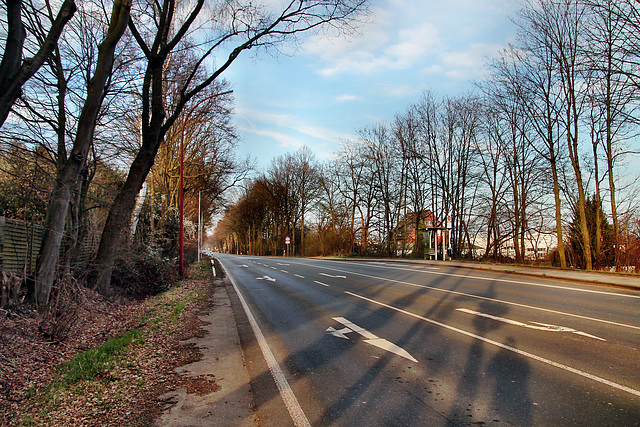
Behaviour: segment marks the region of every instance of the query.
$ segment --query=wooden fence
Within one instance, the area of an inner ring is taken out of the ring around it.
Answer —
[[[4,217],[0,217],[0,270],[17,274],[21,276],[27,276],[35,274],[36,264],[36,259],[39,251],[43,233],[43,227],[39,225],[28,222]]]
[[[35,274],[36,270],[36,261],[39,251],[42,239],[44,228],[40,225],[25,221],[8,218],[4,217],[0,217],[0,271],[4,271],[8,273],[13,273],[23,277],[27,277]],[[96,243],[87,237],[81,244],[81,249],[78,253],[77,257],[72,263],[74,268],[85,268],[87,264],[92,258],[94,251],[97,246]],[[61,249],[61,256],[64,250],[64,240]]]

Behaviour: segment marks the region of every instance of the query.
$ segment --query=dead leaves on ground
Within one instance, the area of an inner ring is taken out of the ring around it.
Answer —
[[[0,423],[7,426],[28,423],[35,425],[120,426],[150,425],[163,408],[163,403],[157,397],[169,391],[184,388],[187,392],[202,395],[219,390],[219,386],[212,376],[187,377],[176,374],[174,368],[201,359],[201,352],[196,347],[179,342],[203,333],[198,315],[210,302],[213,286],[211,277],[183,281],[181,285],[161,295],[142,302],[126,302],[112,303],[99,298],[90,309],[83,310],[77,325],[64,342],[57,344],[48,343],[38,331],[38,319],[34,312],[15,314],[0,313]],[[141,328],[145,338],[131,345],[117,359],[111,370],[93,381],[81,381],[69,387],[58,389],[50,387],[54,374],[54,367],[77,353],[99,344],[134,327]]]

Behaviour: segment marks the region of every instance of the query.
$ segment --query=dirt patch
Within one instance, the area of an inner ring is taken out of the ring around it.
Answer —
[[[188,394],[194,394],[199,396],[203,396],[215,392],[222,390],[220,386],[213,375],[200,375],[195,377],[183,377],[181,381],[181,386],[185,389]]]

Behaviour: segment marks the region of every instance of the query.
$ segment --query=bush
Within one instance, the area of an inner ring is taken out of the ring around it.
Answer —
[[[54,342],[61,342],[65,340],[79,319],[79,313],[88,303],[89,299],[86,294],[92,292],[81,286],[75,279],[70,276],[63,276],[57,280],[50,297],[49,306],[40,314],[39,327],[39,331],[48,339]]]
[[[143,247],[138,247],[126,256],[119,256],[116,262],[112,277],[112,284],[115,288],[120,290],[126,297],[138,299],[143,299],[149,296],[156,295],[169,289],[177,283],[178,276],[175,265],[169,260],[161,258],[155,254],[149,248]]]

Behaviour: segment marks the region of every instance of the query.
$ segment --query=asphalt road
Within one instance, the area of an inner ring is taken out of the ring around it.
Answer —
[[[258,414],[264,425],[427,426],[455,425],[582,426],[640,426],[640,292],[455,268],[386,263],[237,256],[216,254],[239,292],[234,308],[250,373]],[[250,314],[244,314],[243,303]]]

